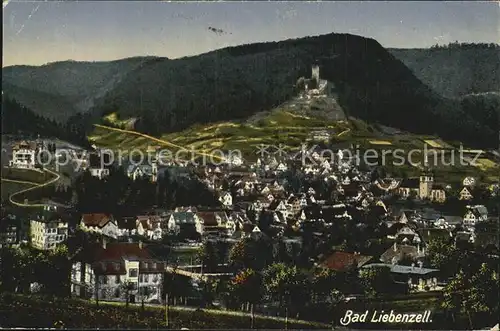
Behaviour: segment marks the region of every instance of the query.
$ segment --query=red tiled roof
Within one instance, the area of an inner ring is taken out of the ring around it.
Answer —
[[[104,227],[107,223],[113,219],[111,215],[100,213],[96,213],[94,214],[83,214],[81,219],[83,223],[87,226],[93,226]]]
[[[373,256],[368,256],[357,254],[338,251],[334,253],[324,260],[322,263],[323,266],[336,271],[345,271],[350,267],[354,266],[358,268],[367,263]]]
[[[163,272],[165,268],[164,262],[155,260],[146,248],[142,246],[142,249],[138,243],[108,243],[105,248],[100,244],[95,244],[83,250],[76,259],[91,263],[96,272],[102,274],[109,274],[111,275],[126,274],[124,259],[135,261],[139,261],[139,273],[156,273]]]
[[[217,226],[218,224],[218,223],[215,216],[216,216],[214,212],[199,212],[198,211],[197,216],[203,220],[203,224],[206,226]]]

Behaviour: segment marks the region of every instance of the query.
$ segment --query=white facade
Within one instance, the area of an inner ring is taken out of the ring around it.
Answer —
[[[126,301],[127,292],[124,288],[124,284],[131,284],[133,289],[128,292],[129,296],[129,301],[141,301],[143,298],[145,302],[157,301],[161,303],[162,297],[161,291],[163,279],[163,273],[158,272],[152,273],[140,273],[139,263],[156,263],[154,262],[141,262],[124,259],[119,262],[102,262],[100,263],[112,264],[116,266],[116,272],[112,272],[102,275],[97,275],[90,264],[81,262],[77,262],[73,264],[71,277],[72,289],[72,294],[95,300],[97,294],[99,300],[108,301]],[[124,262],[125,270],[121,269]]]
[[[109,176],[109,169],[101,168],[90,168],[90,173],[91,175],[100,179],[104,178],[108,176]]]
[[[227,192],[226,193],[222,195],[219,199],[220,202],[226,207],[231,207],[233,204],[231,193]]]
[[[10,167],[26,169],[31,169],[35,168],[36,162],[36,151],[28,146],[23,144],[18,147],[13,149],[12,154],[12,158],[9,163]]]
[[[32,246],[38,249],[45,250],[55,249],[56,247],[67,239],[68,235],[68,222],[57,221],[31,220],[30,224],[31,240]]]

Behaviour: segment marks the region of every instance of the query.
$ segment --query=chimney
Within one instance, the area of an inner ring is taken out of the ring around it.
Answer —
[[[102,240],[102,245],[103,249],[106,249],[107,245],[107,241],[105,237],[103,237]]]
[[[143,249],[143,245],[142,241],[139,241],[138,245],[139,247],[139,249]]]
[[[393,247],[394,252],[398,251],[397,250],[397,245],[395,241]]]

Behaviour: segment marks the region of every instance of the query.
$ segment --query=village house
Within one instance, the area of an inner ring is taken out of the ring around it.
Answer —
[[[233,198],[230,192],[221,192],[219,199],[219,200],[225,208],[231,208],[233,205]]]
[[[425,172],[417,179],[404,179],[401,183],[398,192],[403,198],[407,198],[413,195],[422,199],[427,199],[438,202],[443,203],[446,199],[446,193],[443,185],[437,184],[434,183],[434,176],[429,172]]]
[[[236,229],[236,223],[232,220],[227,218],[227,216],[224,212],[216,211],[206,211],[202,212],[196,212],[197,227],[197,231],[202,235],[231,235]]]
[[[156,182],[158,177],[158,169],[157,164],[158,163],[154,162],[150,165],[130,165],[127,169],[127,176],[133,180],[137,180],[137,179],[145,177],[150,179],[152,182]]]
[[[21,141],[12,147],[12,157],[9,162],[9,166],[14,168],[29,169],[34,169],[37,163],[37,155],[38,148],[36,143],[34,142]]]
[[[96,178],[102,179],[110,175],[109,169],[102,167],[90,167],[88,170],[93,177],[98,177]]]
[[[92,232],[108,236],[113,238],[117,238],[122,234],[117,225],[117,224],[112,215],[101,213],[94,213],[92,214],[83,214],[80,222],[79,226],[81,230],[86,231]]]
[[[477,223],[486,221],[488,217],[488,212],[486,207],[482,205],[477,205],[473,206],[467,206],[467,210],[464,216],[463,221],[463,225],[467,228],[472,231],[474,231],[474,228]]]
[[[443,287],[440,286],[438,275],[440,270],[436,269],[424,268],[422,262],[419,262],[418,266],[412,265],[413,266],[408,266],[393,264],[375,263],[364,265],[362,269],[369,268],[385,267],[389,268],[395,283],[403,284],[407,284],[411,292],[422,292],[436,290]]]
[[[172,233],[179,234],[183,230],[191,231],[193,230],[200,234],[203,232],[200,222],[194,211],[175,211],[167,216],[167,230]]]
[[[395,243],[380,256],[380,261],[387,264],[397,264],[401,261],[405,259],[415,260],[414,261],[423,259],[425,255],[425,246],[419,243],[415,245],[411,243],[407,242],[399,244],[397,242],[393,242]]]
[[[156,215],[146,215],[142,216],[136,216],[136,229],[137,229],[136,233],[141,236],[144,236],[151,240],[161,240],[163,237],[163,227],[164,223],[161,217]]]
[[[323,260],[319,264],[320,267],[326,268],[334,271],[341,272],[347,271],[351,269],[358,269],[362,267],[374,258],[371,256],[367,256],[355,253],[350,253],[341,251],[337,251],[332,254],[328,256]]]
[[[471,200],[473,197],[471,192],[469,188],[470,187],[464,186],[462,190],[460,191],[459,196],[459,200]]]
[[[476,183],[476,181],[474,177],[473,177],[467,176],[469,177],[465,177],[462,183],[463,185],[463,186],[467,187],[471,187],[475,185]]]
[[[463,224],[463,218],[460,216],[443,215],[438,218],[434,224],[435,227],[439,228],[452,230],[459,226]]]
[[[128,301],[133,303],[139,300],[146,302],[153,302],[160,303],[162,299],[162,283],[165,266],[164,262],[154,259],[142,243],[108,243],[104,240],[101,245],[100,243],[88,246],[79,251],[72,261],[71,284],[71,295],[87,299],[97,299],[107,301]]]
[[[61,214],[58,213],[55,207],[45,206],[43,211],[30,221],[30,229],[31,245],[35,248],[42,250],[49,250],[54,249],[68,238],[68,223]]]
[[[0,248],[15,245],[20,243],[20,223],[18,219],[17,219],[15,215],[7,214],[9,215],[1,215],[3,216],[0,222]]]

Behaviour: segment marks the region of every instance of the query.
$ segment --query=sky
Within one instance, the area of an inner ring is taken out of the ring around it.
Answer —
[[[374,38],[384,47],[405,48],[422,48],[456,41],[463,42],[500,42],[500,2],[443,2],[439,1],[419,2],[257,2],[202,2],[76,1],[27,1],[11,0],[7,5],[3,2],[3,67],[17,64],[36,65],[65,60],[90,61],[104,61],[136,56],[152,55],[174,58],[199,54],[222,47],[265,41],[274,41],[330,33],[349,33]]]

